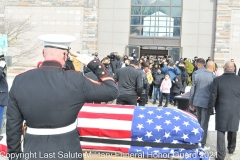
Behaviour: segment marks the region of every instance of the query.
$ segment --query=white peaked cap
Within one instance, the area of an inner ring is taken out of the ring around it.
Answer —
[[[69,49],[69,47],[71,43],[72,42],[76,40],[76,38],[72,36],[68,35],[58,34],[45,34],[47,35],[43,35],[39,36],[39,39],[43,41],[44,41],[44,47],[49,47],[63,49],[67,49],[65,50]]]

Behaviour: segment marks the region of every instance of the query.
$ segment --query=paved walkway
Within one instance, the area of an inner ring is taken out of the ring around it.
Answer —
[[[210,155],[215,155],[216,153],[216,143],[217,145],[216,137],[217,137],[215,129],[215,117],[214,115],[210,117],[208,133],[207,144],[208,145],[212,148],[208,151]],[[240,160],[240,132],[238,132],[237,142],[237,146],[235,151],[234,154],[230,155],[228,153],[225,159],[226,160]],[[8,76],[7,81],[8,79],[9,89],[12,84],[13,81],[16,74],[16,72],[12,72],[8,74]],[[152,100],[149,100],[149,103],[145,106],[158,106],[152,104]],[[6,158],[2,157],[0,157],[0,160],[6,160]],[[173,107],[175,106],[169,105],[169,107]],[[21,73],[19,72],[18,72],[17,73]],[[227,140],[226,141],[227,143]]]

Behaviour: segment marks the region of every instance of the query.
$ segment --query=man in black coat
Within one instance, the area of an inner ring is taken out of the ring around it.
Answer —
[[[119,90],[120,93],[118,98],[117,99],[117,104],[128,105],[137,105],[137,98],[138,100],[141,96],[143,88],[143,82],[142,75],[137,69],[139,65],[139,62],[135,60],[131,60],[129,66],[121,68],[117,72],[114,76],[115,81],[118,82],[118,86]]]
[[[213,115],[213,107],[215,107],[216,112],[215,123],[216,127],[215,128],[217,131],[217,160],[224,160],[225,156],[226,156],[225,145],[225,132],[227,132],[228,145],[227,147],[230,154],[231,154],[235,151],[236,145],[236,138],[237,132],[239,128],[240,112],[240,77],[235,75],[234,70],[234,64],[230,61],[225,64],[224,69],[224,74],[214,79],[213,82],[212,91],[209,103],[209,113]]]
[[[92,56],[85,54],[79,54],[76,59],[89,68],[97,77],[99,81],[94,81],[85,77],[82,73],[73,71],[65,71],[63,68],[68,55],[68,48],[71,42],[75,40],[75,37],[64,35],[45,35],[38,37],[45,42],[44,43],[43,55],[45,60],[40,68],[26,72],[17,76],[15,78],[9,93],[9,101],[7,111],[7,140],[8,154],[14,156],[21,155],[21,143],[22,125],[24,120],[26,121],[27,129],[24,139],[24,153],[30,153],[34,154],[30,159],[41,160],[45,154],[51,157],[44,158],[45,160],[49,159],[59,160],[68,159],[83,160],[79,138],[79,133],[77,129],[77,116],[80,110],[86,101],[98,101],[102,102],[106,101],[110,101],[118,97],[118,90],[114,80],[110,77],[108,75],[103,64],[102,64]],[[76,156],[72,157],[62,157],[68,153]]]

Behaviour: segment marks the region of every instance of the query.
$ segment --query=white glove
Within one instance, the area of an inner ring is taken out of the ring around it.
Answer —
[[[6,66],[6,62],[4,61],[0,61],[0,67],[4,67],[3,68]]]
[[[83,64],[83,65],[87,66],[89,63],[90,62],[93,60],[94,60],[95,57],[93,56],[91,56],[87,54],[80,54],[75,58]]]

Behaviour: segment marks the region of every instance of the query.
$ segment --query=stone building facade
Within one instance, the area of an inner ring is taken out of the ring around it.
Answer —
[[[240,1],[238,0],[219,0],[217,1],[216,22],[216,29],[215,38],[214,60],[218,63],[219,67],[222,68],[225,62],[231,59],[234,59],[238,69],[240,66],[240,58],[239,54],[240,46],[240,15]]]
[[[93,53],[97,51],[97,40],[98,32],[97,34],[98,20],[98,0],[23,0],[25,1],[19,0],[0,0],[0,24],[2,24],[2,21],[4,17],[4,13],[5,7],[9,6],[30,7],[82,7],[83,9],[83,25],[82,36],[82,52],[87,53]]]

